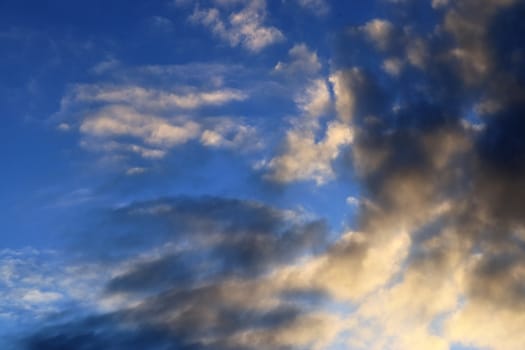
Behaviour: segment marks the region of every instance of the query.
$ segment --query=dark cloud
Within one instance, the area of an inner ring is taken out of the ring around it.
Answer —
[[[205,348],[194,344],[184,344],[176,334],[172,334],[143,325],[139,328],[127,328],[122,324],[122,320],[116,315],[107,315],[101,316],[91,317],[71,323],[49,327],[47,327],[23,340],[22,345],[24,349],[33,350],[55,350],[78,349],[92,350],[99,349],[108,349],[112,350],[134,348],[157,350],[180,349],[188,350],[193,349],[203,349]]]
[[[94,212],[98,217],[88,232],[83,232],[78,242],[74,243],[75,247],[88,258],[107,259],[121,259],[142,251],[168,243],[174,244],[183,242],[198,243],[200,249],[231,249],[232,257],[244,253],[247,259],[252,254],[258,254],[262,260],[264,254],[278,256],[283,255],[292,257],[299,252],[321,250],[327,227],[323,220],[306,220],[300,212],[276,209],[254,201],[205,196],[201,197],[186,197],[182,196],[134,203],[112,210]],[[275,248],[269,249],[272,244]]]
[[[126,271],[114,277],[107,285],[107,293],[155,292],[180,286],[190,287],[208,281],[219,281],[228,277],[240,277],[253,278],[280,264],[287,263],[304,254],[312,254],[321,251],[327,230],[326,224],[320,220],[310,221],[295,217],[298,213],[282,211],[255,202],[214,197],[191,198],[183,197],[138,203],[114,211],[111,215],[112,226],[118,233],[117,237],[111,237],[112,231],[101,232],[106,238],[104,244],[119,252],[118,256],[127,257],[133,255],[137,248],[121,245],[123,241],[133,242],[142,251],[156,247],[169,245],[182,248],[168,249],[131,265]],[[121,224],[127,228],[123,231],[119,228]],[[98,251],[95,258],[100,259]]]
[[[147,299],[137,307],[123,310],[110,314],[89,317],[67,323],[47,327],[23,340],[22,344],[25,349],[53,350],[64,349],[120,349],[137,348],[150,350],[201,349],[242,349],[247,348],[228,342],[227,338],[237,332],[253,329],[274,329],[291,321],[298,316],[299,310],[290,306],[278,308],[263,312],[255,310],[241,310],[234,305],[226,306],[219,303],[223,291],[217,285],[189,290],[172,291]]]
[[[313,254],[321,249],[328,229],[323,221],[307,219],[297,212],[280,210],[252,201],[214,197],[177,197],[136,203],[111,211],[101,229],[90,237],[104,240],[104,246],[111,251],[107,254],[101,253],[97,245],[84,246],[82,261],[107,266],[119,266],[119,272],[106,283],[103,298],[121,297],[138,300],[138,304],[118,307],[116,311],[67,321],[54,320],[55,325],[46,327],[23,340],[23,347],[27,349],[122,349],[131,348],[154,349],[245,349],[231,338],[243,331],[270,331],[294,322],[304,309],[287,295],[274,295],[255,281],[257,277],[282,264],[289,263],[306,254]],[[277,298],[274,305],[268,299],[273,297]]]
[[[399,35],[375,51],[376,58],[399,57],[408,67],[399,76],[388,79],[370,67],[369,61],[360,63],[355,56],[339,68],[345,71],[346,87],[355,98],[352,123],[356,129],[356,139],[349,158],[364,186],[364,193],[373,205],[364,207],[361,216],[361,229],[373,232],[378,223],[390,216],[407,224],[414,238],[410,269],[426,266],[428,274],[453,266],[445,262],[460,250],[460,261],[473,261],[475,268],[469,269],[467,300],[483,297],[485,302],[504,307],[521,307],[524,287],[520,279],[525,253],[523,249],[525,221],[521,208],[525,206],[525,69],[523,63],[525,46],[522,20],[525,10],[523,3],[508,1],[484,1],[482,6],[476,1],[465,0],[454,2],[444,8],[443,15],[427,33],[418,32],[417,36],[406,28],[423,28],[415,16],[403,23],[405,30],[393,28]],[[410,46],[421,39],[420,65],[410,59]],[[476,106],[488,101],[494,105],[486,111],[476,110]],[[360,26],[352,31],[355,36],[363,31]],[[440,205],[447,207],[439,214],[434,214]]]

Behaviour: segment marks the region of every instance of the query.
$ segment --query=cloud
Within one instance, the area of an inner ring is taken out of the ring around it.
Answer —
[[[142,110],[154,110],[158,111],[179,109],[184,110],[200,108],[204,106],[222,105],[229,102],[246,100],[247,96],[240,91],[232,89],[227,89],[211,91],[201,91],[178,94],[174,92],[137,86],[115,86],[93,85],[77,85],[72,93],[67,97],[70,101],[67,103],[83,103],[87,102],[96,103],[106,103],[131,105]]]
[[[57,127],[57,129],[61,131],[66,132],[70,130],[70,126],[66,123],[60,123]]]
[[[324,79],[317,79],[312,81],[302,94],[297,95],[295,99],[296,104],[308,115],[313,117],[317,117],[325,115],[328,112],[331,105],[331,98],[327,83]]]
[[[384,18],[374,18],[359,26],[352,26],[348,28],[345,34],[354,40],[356,45],[362,48],[362,52],[355,52],[342,55],[342,59],[349,58],[356,55],[360,56],[359,61],[364,60],[367,53],[374,57],[382,60],[382,67],[385,72],[394,76],[398,76],[400,69],[408,65],[420,69],[424,69],[431,53],[427,44],[429,40],[434,40],[434,44],[438,41],[437,37],[441,35],[442,28],[437,24],[435,33],[424,33],[417,29],[419,24],[411,23],[413,22],[404,23],[402,19],[395,21]],[[410,1],[401,1],[397,3],[401,8],[406,7],[405,11],[413,11],[414,2]]]
[[[195,7],[194,11],[190,18],[192,22],[200,24],[210,29],[214,35],[226,42],[232,47],[241,46],[252,52],[258,52],[268,46],[284,40],[284,36],[280,30],[272,26],[265,25],[266,11],[266,4],[265,0],[251,0],[244,3],[244,5],[238,12],[231,12],[226,21],[218,8],[213,8],[201,9],[199,6]],[[226,3],[228,4],[237,2],[238,1]]]
[[[22,300],[28,302],[32,304],[39,303],[47,303],[55,301],[59,299],[63,296],[59,293],[53,292],[49,292],[41,291],[37,289],[33,290],[31,290],[26,292],[22,297]]]
[[[230,118],[215,118],[204,120],[198,123],[186,118],[166,118],[140,113],[135,110],[125,106],[113,105],[99,110],[91,115],[87,115],[80,126],[80,132],[88,138],[81,143],[86,149],[111,153],[123,151],[139,154],[142,158],[153,159],[163,158],[169,149],[189,142],[193,140],[198,142],[207,147],[228,147],[235,148],[245,143],[256,134],[255,129],[249,126],[235,123]],[[147,145],[127,144],[117,140],[123,137],[134,137],[138,142]],[[252,143],[250,147],[257,147],[257,143]]]
[[[290,75],[305,74],[314,74],[318,73],[322,66],[319,60],[318,56],[316,52],[312,52],[304,43],[294,45],[289,51],[288,54],[291,60],[287,63],[279,61],[273,69],[277,72],[282,72]]]
[[[374,19],[364,24],[360,29],[366,36],[377,48],[382,50],[386,50],[391,43],[391,39],[394,32],[394,28],[392,24],[388,20],[380,19]]]
[[[437,9],[438,8],[444,7],[444,6],[448,5],[449,1],[450,0],[432,0],[432,7]]]
[[[93,348],[99,346],[107,348],[121,348],[131,342],[145,349],[152,349],[170,344],[176,348],[215,349],[256,348],[268,339],[278,350],[298,343],[307,344],[312,341],[323,344],[338,332],[330,326],[335,317],[321,313],[303,313],[299,305],[286,299],[273,287],[258,280],[275,268],[298,260],[306,253],[314,254],[323,244],[327,229],[322,221],[308,219],[300,213],[275,209],[256,202],[210,197],[197,198],[181,197],[132,204],[110,213],[109,232],[96,232],[107,239],[103,246],[107,256],[92,244],[82,244],[82,257],[80,262],[106,268],[110,274],[103,283],[105,293],[96,295],[102,306],[85,316],[60,318],[31,333],[21,341],[25,349],[63,346]],[[323,326],[314,335],[304,332],[304,326],[320,322]],[[126,236],[115,236],[123,222],[132,229],[124,231]],[[108,311],[103,311],[105,305],[115,298],[122,299]],[[153,234],[148,237],[143,234],[147,231]],[[131,244],[122,245],[123,240]]]
[[[391,58],[389,59],[385,59],[382,66],[383,70],[389,74],[393,76],[398,76],[400,73],[403,67],[403,62],[399,59],[395,58]]]
[[[512,350],[521,348],[525,341],[524,337],[517,327],[517,325],[525,321],[522,310],[515,310],[501,309],[496,305],[488,305],[482,302],[472,302],[467,305],[460,311],[454,314],[447,323],[447,333],[449,337],[457,342],[496,349],[507,349]]]
[[[346,198],[346,203],[351,206],[355,206],[359,204],[360,202],[360,201],[357,197],[351,196],[350,196]]]
[[[160,149],[145,147],[130,143],[125,143],[114,141],[109,140],[103,141],[96,139],[85,139],[80,142],[80,146],[90,151],[98,152],[103,153],[109,155],[116,155],[118,159],[120,154],[124,153],[129,153],[136,154],[145,159],[160,159],[166,156],[167,151]]]
[[[363,113],[366,109],[367,117],[372,117],[377,113],[381,112],[387,102],[384,94],[376,83],[367,78],[367,72],[358,67],[353,67],[349,69],[337,70],[329,77],[332,84],[335,97],[335,105],[338,117],[341,121],[347,124],[354,121],[354,115]]]
[[[49,316],[61,311],[64,305],[71,305],[75,303],[78,308],[94,306],[96,287],[106,277],[102,270],[98,271],[91,266],[68,266],[70,257],[66,258],[53,251],[43,251],[31,249],[22,249],[20,250],[6,250],[0,251],[0,290],[2,291],[0,299],[0,323],[4,328],[1,336],[7,336],[9,331],[13,331],[13,324],[22,327],[29,325],[34,326],[32,322],[43,322]]]
[[[87,134],[97,136],[126,135],[134,136],[143,139],[146,143],[159,146],[171,146],[186,142],[190,139],[195,138],[199,131],[199,125],[191,121],[182,122],[182,125],[174,125],[160,118],[140,114],[129,108],[117,106],[113,106],[108,108],[103,109],[93,116],[88,116],[81,124],[80,131]]]
[[[335,178],[335,174],[332,163],[338,158],[342,149],[351,144],[353,137],[353,132],[348,126],[335,120],[329,121],[326,125],[326,129],[322,131],[321,117],[328,117],[333,108],[333,103],[327,80],[316,74],[320,67],[316,54],[309,51],[303,43],[291,49],[289,55],[296,58],[289,63],[279,63],[274,69],[294,76],[299,72],[313,74],[317,78],[306,80],[305,87],[295,97],[295,102],[302,115],[292,121],[292,128],[287,131],[282,147],[278,154],[268,161],[264,160],[257,164],[257,168],[263,168],[267,171],[265,175],[267,179],[280,183],[288,183],[296,181],[307,181],[312,180],[321,185]],[[334,88],[337,103],[341,104],[341,98],[337,93],[337,87]],[[325,135],[319,135],[321,130]]]
[[[173,27],[173,22],[168,18],[161,16],[156,15],[158,16],[153,16],[149,18],[149,22],[152,27],[159,30],[163,31],[168,32],[172,31]]]
[[[359,226],[371,241],[360,252],[377,249],[379,242],[389,237],[406,235],[408,248],[398,256],[404,267],[389,275],[396,277],[362,294],[357,310],[352,315],[349,332],[356,335],[354,348],[383,348],[387,346],[402,349],[448,349],[455,343],[478,348],[517,349],[524,344],[515,326],[523,310],[523,285],[521,279],[524,258],[523,241],[524,222],[514,209],[522,206],[525,199],[522,192],[523,156],[521,118],[524,80],[517,55],[513,60],[511,52],[518,52],[524,44],[510,28],[518,28],[511,13],[523,13],[523,6],[514,1],[487,1],[482,8],[474,1],[461,1],[447,6],[434,28],[442,28],[425,36],[402,30],[407,36],[383,41],[384,36],[367,34],[380,63],[395,56],[412,66],[396,72],[394,79],[388,81],[366,62],[359,66],[343,67],[332,75],[339,117],[354,129],[354,140],[349,152],[349,166],[356,170],[366,201],[361,203]],[[481,118],[482,128],[472,128],[465,120],[481,101],[497,101],[498,108],[486,109],[474,118]],[[479,321],[488,320],[489,314],[497,316],[488,328],[481,327]],[[382,32],[379,26],[370,26],[369,32]],[[401,229],[389,229],[396,221]],[[412,42],[405,41],[407,37],[420,38]],[[411,27],[420,23],[414,17]],[[385,337],[369,337],[380,333]],[[504,98],[502,89],[509,92]]]
[[[366,306],[369,294],[390,281],[402,268],[402,262],[409,252],[410,241],[407,232],[397,231],[404,228],[387,220],[368,233],[349,232],[325,249],[323,241],[327,231],[322,222],[310,219],[299,212],[278,210],[256,202],[210,197],[197,198],[179,197],[135,203],[110,212],[109,221],[102,226],[111,229],[94,233],[105,238],[102,252],[94,244],[100,240],[89,237],[90,243],[81,243],[84,263],[107,268],[109,273],[104,282],[97,282],[105,291],[97,297],[101,305],[96,312],[81,317],[58,320],[29,334],[23,340],[24,349],[63,346],[93,348],[103,346],[107,348],[121,348],[133,342],[148,350],[172,344],[175,348],[216,349],[260,349],[270,345],[275,349],[306,348],[323,349],[332,346],[344,332],[353,332],[355,325],[345,316],[323,306],[323,300],[335,300],[342,303],[363,301]],[[398,300],[399,306],[392,305],[389,317],[403,315],[406,307],[414,307],[406,293],[393,291],[383,301]],[[433,290],[433,285],[421,281],[426,275],[414,272],[414,278],[401,284],[410,291]],[[377,304],[380,297],[376,295],[357,316],[369,319],[385,315]],[[422,307],[428,307],[425,297],[421,294]],[[412,333],[426,339],[423,330]],[[115,298],[121,302],[110,303]]]
[[[282,154],[270,160],[267,166],[270,171],[269,178],[275,181],[284,183],[288,182],[306,180],[313,180],[320,185],[333,178],[335,174],[331,163],[339,156],[341,148],[351,143],[353,136],[352,130],[343,124],[337,122],[333,122],[328,125],[324,138],[317,142],[313,130],[292,130],[287,133],[284,149]]]
[[[171,149],[193,142],[205,147],[238,149],[251,150],[261,146],[261,141],[253,142],[257,139],[255,127],[245,123],[244,117],[203,116],[205,108],[221,108],[233,103],[247,100],[248,94],[238,89],[224,87],[223,83],[226,75],[235,74],[221,65],[197,65],[188,66],[145,66],[125,69],[119,65],[110,74],[116,81],[110,84],[103,79],[98,83],[73,85],[66,95],[62,98],[60,111],[53,117],[62,125],[68,125],[68,130],[79,129],[81,137],[80,144],[84,149],[100,153],[106,158],[118,159],[121,167],[130,168],[129,159],[134,155],[150,160],[157,160],[165,157]],[[197,87],[210,82],[210,76],[215,82],[216,89],[202,88]],[[193,69],[210,71],[206,77],[193,73]],[[130,82],[129,76],[135,77]],[[190,71],[192,77],[189,81]]]
[[[296,348],[324,349],[332,343],[342,328],[343,322],[335,316],[328,313],[315,313],[313,312],[295,320],[289,324],[278,329],[270,330],[258,330],[246,331],[239,335],[235,342],[242,346],[254,348],[263,348],[269,346],[280,349],[289,347]]]
[[[282,210],[244,199],[175,197],[134,203],[111,210],[93,232],[78,243],[84,261],[102,276],[75,295],[96,294],[97,303],[79,317],[60,318],[29,333],[24,344],[27,349],[57,348],[234,349],[352,348],[357,349],[450,349],[453,345],[506,350],[523,349],[525,253],[525,145],[524,128],[525,98],[523,3],[510,0],[458,0],[435,12],[433,19],[414,17],[408,1],[398,4],[387,25],[374,19],[354,29],[363,42],[347,35],[348,45],[341,53],[352,57],[335,63],[330,77],[337,115],[322,124],[326,103],[326,80],[314,72],[296,103],[301,113],[287,133],[282,151],[265,164],[272,180],[285,183],[300,180],[314,180],[318,185],[349,171],[359,183],[360,198],[348,200],[359,211],[349,226],[331,233],[324,222],[299,211]],[[108,118],[119,123],[97,121],[107,106],[92,111],[93,124],[85,132],[113,141],[114,136],[138,139],[140,146],[116,140],[115,147],[141,147],[137,151],[168,151],[164,146],[185,135],[188,119],[129,107]],[[23,295],[43,303],[59,301],[42,293],[58,293],[67,297],[72,280],[59,290],[49,287],[56,279],[40,283],[47,274],[38,272],[39,283],[14,278],[13,258],[0,269],[6,287],[18,293],[3,296],[10,302],[23,302]],[[213,147],[224,142],[224,130],[197,120],[198,131],[187,138]],[[239,7],[240,1],[217,1],[221,9]],[[156,131],[163,126],[181,131],[177,137]],[[346,169],[332,167],[335,158],[346,163]],[[74,276],[84,277],[86,269],[76,267]],[[211,24],[227,23],[212,18]]]
[[[147,172],[148,170],[147,168],[141,167],[133,167],[126,170],[126,175],[132,176],[135,175],[139,175]]]
[[[92,72],[99,75],[105,73],[114,69],[120,65],[121,63],[117,60],[115,58],[109,57],[109,58],[98,63],[94,66],[91,69]]]
[[[148,144],[159,146],[171,146],[187,142],[189,140],[196,137],[200,131],[197,123],[190,121],[184,121],[179,126],[168,122],[164,119],[152,116],[140,114],[129,108],[117,106],[112,106],[98,111],[95,115],[86,117],[80,127],[80,131],[86,134],[97,136],[128,135],[142,139]]]
[[[328,3],[324,0],[297,0],[297,3],[302,7],[318,15],[325,15],[330,11],[330,7]]]

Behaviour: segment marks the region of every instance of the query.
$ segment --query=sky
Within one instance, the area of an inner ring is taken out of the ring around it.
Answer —
[[[0,348],[8,350],[129,349],[160,350],[365,350],[520,350],[525,348],[525,32],[523,0],[151,0],[70,1],[2,0],[0,4],[0,157]]]

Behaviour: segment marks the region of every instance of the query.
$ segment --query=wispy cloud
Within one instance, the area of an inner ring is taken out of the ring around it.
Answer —
[[[139,78],[137,83],[108,83],[102,78],[100,83],[73,85],[68,93],[62,98],[60,110],[55,116],[61,130],[78,130],[82,136],[80,145],[85,149],[108,155],[135,155],[151,160],[164,158],[172,148],[192,142],[198,143],[204,147],[253,149],[260,146],[260,142],[254,140],[256,133],[255,127],[246,124],[242,117],[210,116],[203,115],[202,110],[208,108],[220,108],[230,104],[245,101],[249,94],[238,89],[223,87],[223,76],[227,73],[222,66],[192,65],[191,67],[173,66],[146,66],[134,68],[135,75]],[[209,70],[207,78],[193,75],[193,85],[180,84],[176,79],[187,80],[187,74],[194,69]],[[168,82],[171,87],[159,88],[163,83],[153,84],[151,80],[169,77]],[[210,76],[217,78],[215,90],[201,85],[209,80]],[[121,66],[112,66],[104,69],[114,70],[114,74],[120,75]],[[129,164],[124,165],[129,168]]]
[[[241,101],[247,98],[246,94],[238,90],[232,89],[223,89],[207,91],[190,91],[195,89],[188,88],[189,92],[178,93],[167,90],[162,90],[137,86],[83,85],[78,85],[66,98],[69,100],[64,103],[80,103],[84,102],[101,103],[124,104],[131,105],[138,109],[147,110],[188,110],[200,108],[207,106],[222,105],[234,101]]]
[[[324,0],[296,0],[299,5],[304,8],[318,15],[325,15],[330,11],[330,7],[328,1]]]

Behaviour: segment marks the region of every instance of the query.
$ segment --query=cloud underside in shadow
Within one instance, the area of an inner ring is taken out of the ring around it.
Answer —
[[[147,349],[217,349],[244,348],[236,339],[243,330],[267,332],[294,321],[301,312],[301,308],[288,300],[284,292],[264,291],[258,280],[274,269],[293,262],[307,254],[313,255],[320,251],[325,244],[327,228],[323,221],[306,219],[305,214],[268,207],[257,202],[211,197],[194,198],[180,197],[137,203],[109,212],[103,226],[110,228],[94,234],[89,240],[96,242],[103,239],[107,254],[102,253],[98,245],[82,242],[80,264],[95,264],[110,270],[113,277],[106,281],[101,298],[107,300],[118,299],[121,303],[111,306],[111,310],[68,322],[57,321],[22,341],[24,347],[30,349],[98,348],[119,349],[131,346]],[[314,292],[310,298],[317,298]]]

